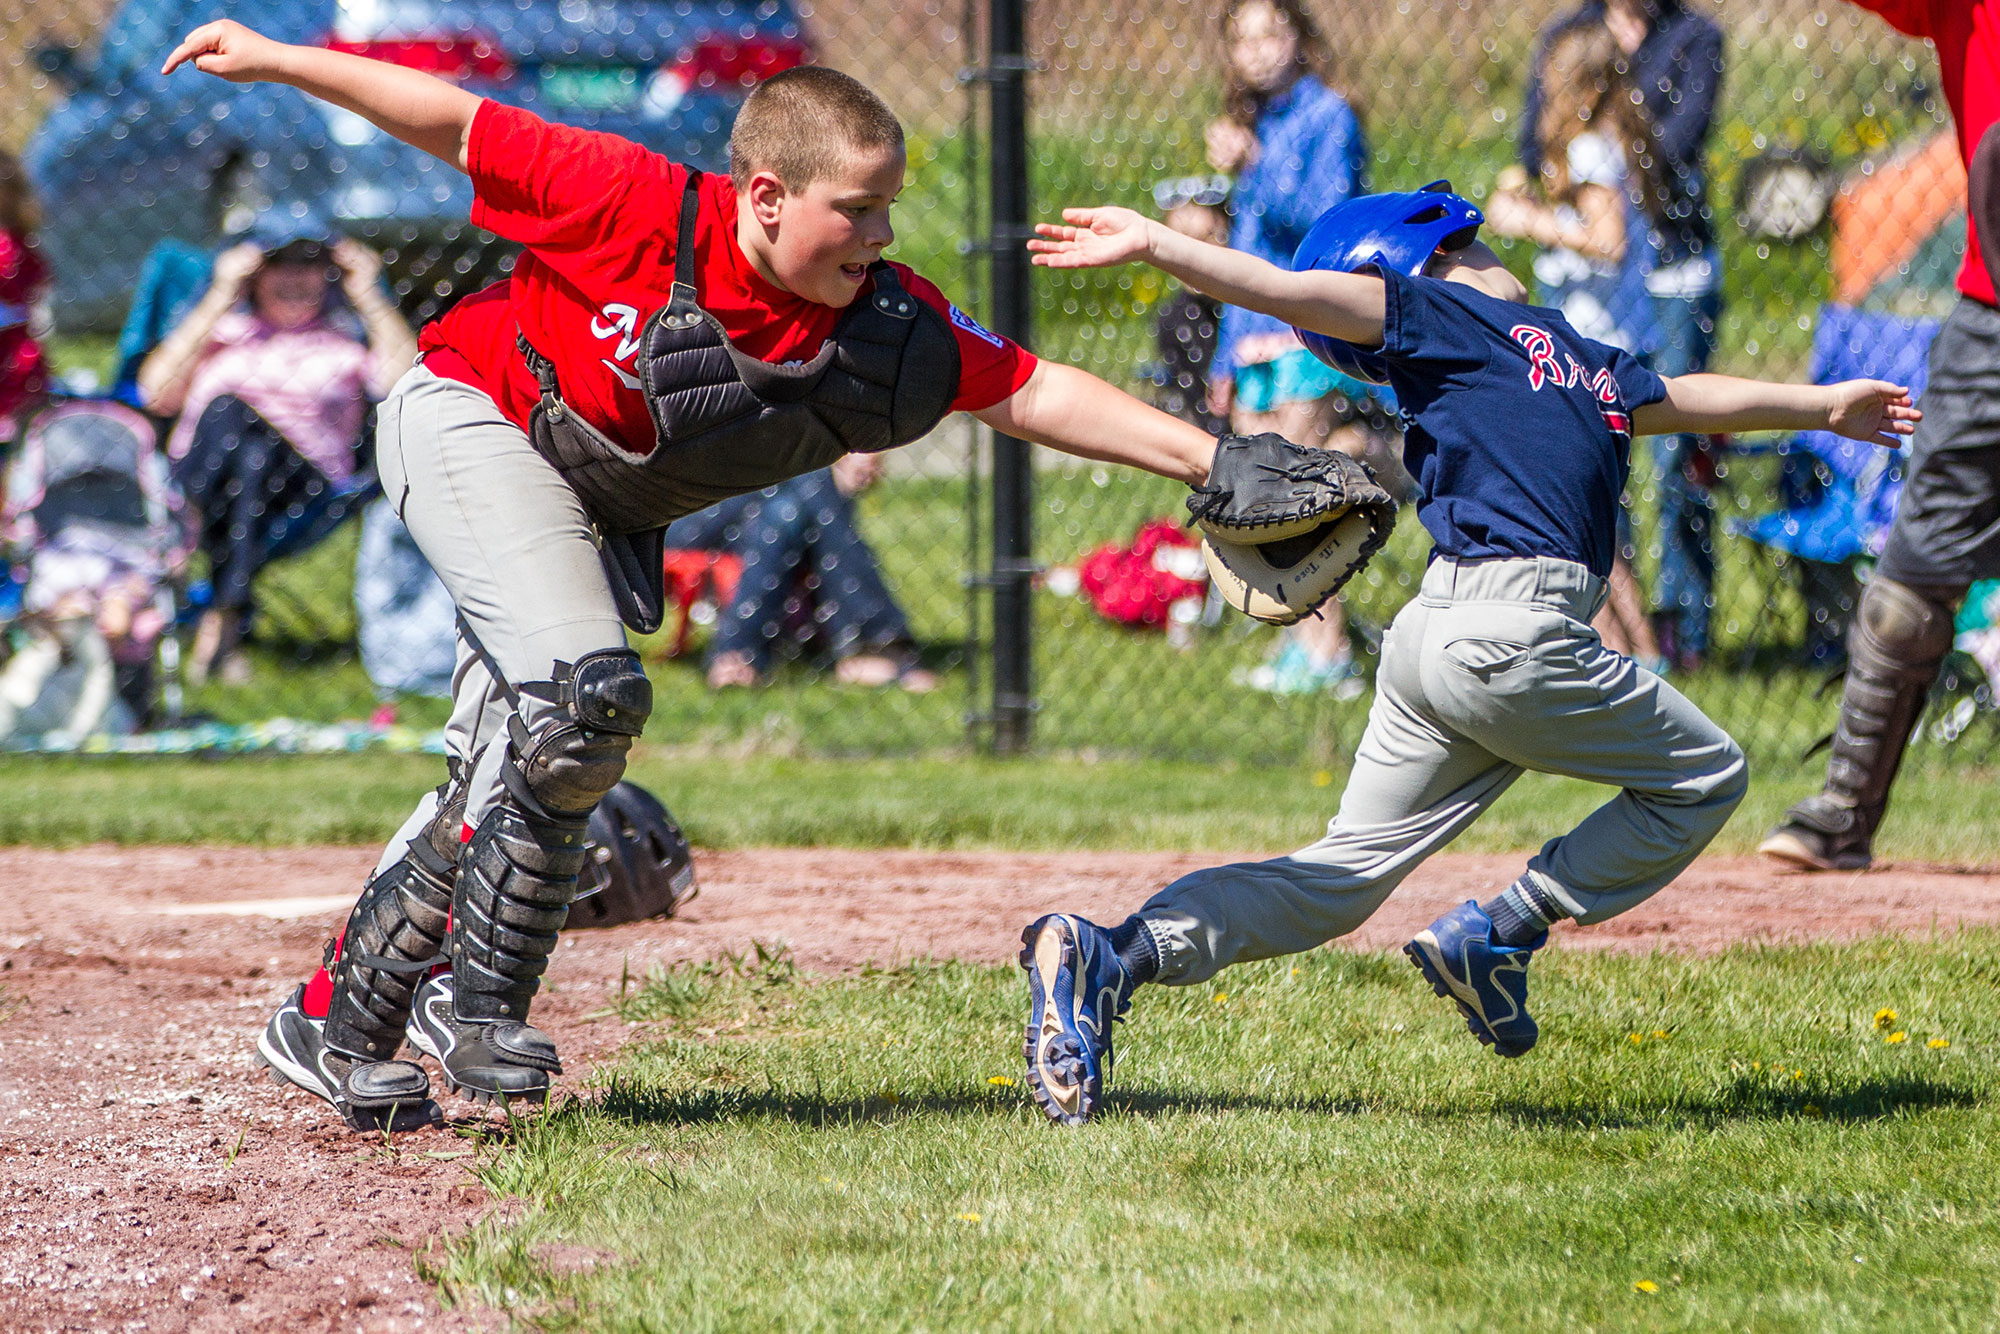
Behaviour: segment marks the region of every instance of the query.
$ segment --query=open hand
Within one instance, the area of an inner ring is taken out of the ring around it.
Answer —
[[[1851,380],[1828,386],[1826,391],[1830,397],[1827,426],[1833,432],[1855,440],[1894,447],[1900,446],[1903,438],[1911,435],[1923,414],[1913,403],[1907,388],[1878,380]]]
[[[232,21],[221,20],[204,24],[191,31],[167,58],[160,73],[167,75],[183,64],[191,61],[198,70],[235,83],[270,81],[278,77],[285,46]]]
[[[1033,263],[1050,268],[1083,268],[1111,266],[1147,257],[1151,251],[1153,222],[1131,210],[1117,207],[1069,208],[1062,212],[1067,225],[1038,224],[1036,230],[1040,238],[1028,241],[1027,248],[1034,253]]]
[[[255,242],[241,242],[222,251],[216,258],[212,267],[211,287],[237,297],[245,291],[251,278],[264,264],[263,250]]]
[[[359,299],[375,290],[383,268],[382,260],[375,251],[349,238],[342,237],[333,242],[330,255],[340,271],[342,284],[350,299]]]
[[[884,462],[882,454],[870,452],[845,454],[831,465],[831,477],[840,495],[854,497],[875,483],[882,474]]]
[[[1206,127],[1204,138],[1207,159],[1213,170],[1231,176],[1237,175],[1254,165],[1259,153],[1259,143],[1252,129],[1233,119],[1219,116]]]
[[[1522,193],[1497,188],[1485,201],[1483,207],[1487,229],[1495,234],[1509,238],[1521,238],[1529,236],[1536,220],[1541,211],[1537,204]]]

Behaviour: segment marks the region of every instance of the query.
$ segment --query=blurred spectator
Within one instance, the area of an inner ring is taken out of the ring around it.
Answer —
[[[1364,189],[1366,151],[1360,123],[1349,101],[1327,84],[1332,53],[1301,0],[1233,0],[1222,12],[1226,59],[1224,113],[1207,127],[1205,141],[1210,167],[1234,178],[1232,246],[1287,268],[1304,235],[1323,212]],[[1211,380],[1210,410],[1240,433],[1277,432],[1298,443],[1393,458],[1380,401],[1369,387],[1328,368],[1305,350],[1287,325],[1273,317],[1232,307],[1224,310]],[[1357,694],[1359,686],[1339,602],[1329,602],[1319,615],[1288,631],[1270,671],[1253,677],[1251,684],[1288,693],[1327,689]]]
[[[1537,193],[1528,193],[1526,174],[1516,167],[1503,174],[1486,207],[1488,226],[1497,235],[1530,240],[1542,248],[1532,264],[1542,304],[1558,309],[1582,335],[1644,357],[1656,346],[1652,299],[1644,284],[1650,255],[1649,224],[1665,215],[1666,197],[1646,115],[1625,72],[1626,57],[1607,25],[1590,21],[1565,27],[1548,43],[1536,76],[1542,102],[1535,143],[1540,167]],[[1597,625],[1606,645],[1657,671],[1665,667],[1625,545],[1621,542]]]
[[[1722,289],[1721,255],[1713,231],[1704,158],[1723,72],[1723,42],[1719,26],[1675,0],[1606,0],[1582,5],[1545,29],[1539,42],[1522,120],[1520,158],[1531,176],[1541,174],[1542,69],[1544,53],[1565,30],[1584,24],[1604,23],[1625,57],[1625,68],[1645,110],[1663,208],[1648,212],[1653,253],[1646,281],[1659,338],[1650,364],[1668,377],[1704,370],[1713,347]],[[1651,437],[1652,479],[1659,508],[1661,547],[1657,597],[1669,655],[1683,669],[1696,667],[1709,648],[1710,607],[1714,577],[1713,508],[1703,480],[1708,473],[1702,436]]]
[[[415,361],[416,339],[379,285],[380,257],[349,239],[333,239],[321,220],[280,215],[259,222],[248,240],[219,254],[207,292],[139,367],[138,388],[144,407],[161,416],[180,417],[168,444],[176,481],[201,517],[200,545],[210,564],[214,601],[199,623],[188,674],[197,683],[219,668],[232,682],[248,676],[239,648],[255,575],[269,561],[318,541],[365,496],[370,484],[360,465],[370,402],[382,398]],[[358,338],[339,319],[341,299],[360,320],[366,339]]]
[[[355,598],[361,661],[379,700],[378,722],[394,718],[396,696],[407,694],[449,699],[456,660],[456,614],[452,600],[386,496],[378,496],[363,509],[355,567]]]
[[[714,688],[756,685],[769,672],[773,652],[788,634],[823,637],[841,683],[873,687],[895,684],[912,693],[926,693],[939,685],[936,675],[920,666],[906,619],[882,579],[874,554],[856,527],[853,497],[879,479],[883,462],[878,454],[851,454],[824,469],[751,495],[738,497],[672,524],[665,538],[669,549],[727,550],[744,562],[734,597],[721,616],[711,649],[707,679]],[[808,598],[797,597],[803,579]]]
[[[0,149],[0,444],[16,436],[23,412],[44,394],[47,382],[46,359],[37,335],[50,285],[50,273],[35,247],[34,235],[39,223],[39,208],[21,164],[13,154]]]
[[[1161,368],[1158,407],[1219,437],[1228,430],[1227,418],[1210,410],[1209,381],[1218,341],[1222,307],[1217,300],[1190,287],[1178,286],[1160,305],[1154,328]],[[1229,230],[1227,178],[1217,176],[1193,176],[1162,181],[1154,187],[1154,200],[1167,227],[1208,244],[1227,245]]]

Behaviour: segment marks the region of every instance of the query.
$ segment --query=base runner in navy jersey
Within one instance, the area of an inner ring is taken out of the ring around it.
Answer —
[[[1030,995],[1025,1052],[1035,1098],[1054,1121],[1079,1124],[1098,1111],[1112,1059],[1111,1029],[1140,983],[1199,983],[1230,964],[1306,950],[1358,928],[1413,869],[1467,828],[1527,769],[1588,779],[1619,791],[1573,830],[1550,840],[1503,893],[1450,911],[1409,943],[1405,953],[1481,1042],[1509,1058],[1527,1053],[1539,1036],[1527,1005],[1527,967],[1557,921],[1598,922],[1631,909],[1671,881],[1718,832],[1746,790],[1746,763],[1734,740],[1662,679],[1602,645],[1588,623],[1604,598],[1632,434],[1817,428],[1890,445],[1919,417],[1903,388],[1876,381],[1802,387],[1701,374],[1662,379],[1626,353],[1579,336],[1558,312],[1525,305],[1525,290],[1475,238],[1481,214],[1442,183],[1423,191],[1352,199],[1330,211],[1302,244],[1293,272],[1175,234],[1125,209],[1072,209],[1031,244],[1039,264],[1075,269],[1144,260],[1222,301],[1278,314],[1335,368],[1391,386],[1404,415],[1405,461],[1423,490],[1417,513],[1436,544],[1418,596],[1396,618],[1383,643],[1376,698],[1340,806],[1322,839],[1284,858],[1198,870],[1163,888],[1122,924],[1107,930],[1068,913],[1042,917],[1022,935]]]

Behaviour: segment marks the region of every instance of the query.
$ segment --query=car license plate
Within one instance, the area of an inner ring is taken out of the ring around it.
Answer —
[[[627,110],[637,105],[644,87],[637,68],[622,66],[610,67],[546,66],[540,70],[538,84],[541,99],[552,108],[562,110],[611,111]]]

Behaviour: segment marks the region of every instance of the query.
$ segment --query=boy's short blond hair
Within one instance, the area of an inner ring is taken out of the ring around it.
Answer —
[[[799,191],[842,168],[857,150],[904,148],[904,133],[899,121],[882,99],[855,78],[824,66],[803,66],[777,73],[754,88],[739,111],[730,139],[730,172],[737,189],[745,189],[755,172],[768,169],[791,191]]]

